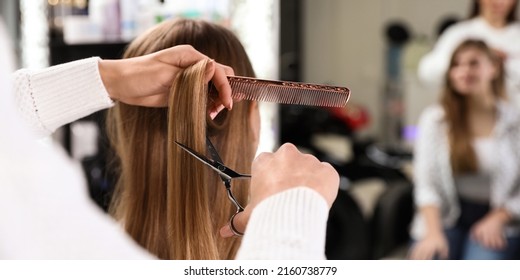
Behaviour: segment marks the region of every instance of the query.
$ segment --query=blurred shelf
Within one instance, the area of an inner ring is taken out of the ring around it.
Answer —
[[[50,64],[53,65],[69,62],[75,60],[97,56],[98,56],[104,59],[114,59],[121,58],[128,43],[129,42],[105,42],[95,43],[73,44],[67,44],[62,41],[51,41],[49,45],[50,57]]]

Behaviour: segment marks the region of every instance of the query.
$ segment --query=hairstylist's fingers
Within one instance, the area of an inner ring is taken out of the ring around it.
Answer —
[[[210,60],[209,60],[206,66],[205,77],[205,82],[208,83],[211,81],[215,74],[216,62],[212,59]]]
[[[171,65],[181,68],[185,68],[194,64],[203,59],[208,59],[208,57],[198,51],[190,45],[180,45],[156,52],[155,54],[160,57],[160,60]]]
[[[237,214],[233,220],[235,228],[239,231],[239,232],[244,233],[249,219],[251,214],[250,213],[251,208],[250,207],[246,207],[243,212]],[[231,229],[230,225],[228,223],[220,229],[220,233],[221,237],[226,238],[235,236],[235,235]]]
[[[232,92],[227,77],[227,73],[234,73],[230,67],[219,64],[213,61],[214,66],[214,73],[211,79],[213,83],[219,94],[220,100],[223,105],[228,109],[232,109],[232,104],[233,102],[231,94]]]
[[[285,143],[281,145],[277,151],[277,152],[279,151],[285,153],[294,153],[301,154],[301,153],[294,144],[290,143]]]
[[[223,238],[227,238],[235,236],[231,229],[229,225],[226,225],[222,227],[219,232],[221,237]]]
[[[226,75],[229,76],[235,76],[233,68],[229,66],[223,64],[217,63],[217,65],[223,68]]]
[[[206,82],[213,81],[222,99],[226,100],[228,99],[222,97],[222,94],[226,95],[228,92],[225,86],[228,84],[226,75],[233,75],[234,71],[231,67],[218,63],[198,51],[190,45],[180,45],[154,53],[160,57],[162,61],[179,68],[185,68],[194,64],[204,59],[208,59],[205,76]],[[229,95],[230,97],[230,89],[229,91]]]
[[[216,105],[210,107],[208,111],[209,111],[208,113],[211,119],[213,120],[218,114],[219,113],[225,108],[224,105],[220,104]]]

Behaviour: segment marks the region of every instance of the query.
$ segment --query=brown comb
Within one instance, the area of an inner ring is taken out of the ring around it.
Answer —
[[[232,96],[234,99],[259,101],[289,104],[328,107],[345,107],[350,97],[350,89],[343,87],[295,82],[265,80],[253,78],[236,76],[227,76],[232,90]],[[210,84],[210,94],[217,94],[216,88]]]

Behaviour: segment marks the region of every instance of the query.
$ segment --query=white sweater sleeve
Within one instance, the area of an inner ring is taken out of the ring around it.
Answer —
[[[506,59],[505,68],[506,78],[508,86],[510,86],[511,87],[507,90],[511,90],[510,94],[513,95],[519,95],[520,93],[520,57],[509,57]],[[518,99],[519,97],[514,96],[513,99]]]
[[[461,28],[457,26],[453,26],[444,32],[439,38],[432,50],[421,59],[418,68],[418,77],[425,85],[439,87],[444,83],[444,77],[449,65],[449,61],[452,54],[457,45],[461,43],[465,36],[461,31]]]
[[[307,187],[299,187],[274,195],[257,205],[251,216],[240,248],[237,255],[237,259],[325,259],[325,246],[326,226],[329,208],[324,198],[315,191]]]
[[[136,243],[132,239],[112,218],[105,214],[90,200],[80,167],[72,163],[64,152],[57,149],[45,147],[40,148],[36,143],[21,137],[24,133],[13,133],[12,138],[0,140],[2,144],[0,162],[0,223],[0,259],[150,259],[154,257]],[[16,128],[9,132],[18,132]]]
[[[420,117],[418,136],[415,144],[414,151],[414,196],[415,202],[418,207],[429,205],[440,205],[441,198],[439,196],[439,190],[441,182],[439,175],[440,170],[438,160],[438,153],[437,149],[440,145],[439,141],[443,141],[440,138],[436,129],[439,125],[438,122],[440,118],[438,114],[442,114],[442,109],[436,106],[427,108]]]
[[[61,126],[100,110],[111,107],[113,103],[108,94],[101,79],[98,66],[99,58],[94,57],[80,60],[43,69],[38,70],[20,69],[13,74],[16,101],[22,116],[38,136],[47,136]]]
[[[510,166],[506,167],[513,176],[513,182],[512,180],[513,187],[510,192],[503,194],[504,198],[504,204],[499,206],[506,208],[514,218],[516,220],[520,219],[520,164],[518,160],[517,160],[515,165],[509,160]],[[520,117],[514,108],[515,112],[516,118],[515,122],[508,129],[508,133],[511,137],[512,140],[510,142],[512,146],[512,150],[508,151],[517,159],[520,159]],[[501,176],[499,179],[505,178],[507,176]]]
[[[120,228],[116,222],[102,212],[90,199],[79,166],[72,163],[65,153],[56,146],[46,147],[37,144],[33,135],[17,111],[11,85],[12,57],[4,28],[0,21],[0,87],[0,151],[0,259],[149,259],[154,257],[138,245]],[[50,86],[40,84],[44,82],[36,78],[39,89]],[[34,81],[29,73],[25,73],[26,82]],[[71,88],[67,81],[62,81],[64,89]],[[36,95],[43,93],[36,90]]]

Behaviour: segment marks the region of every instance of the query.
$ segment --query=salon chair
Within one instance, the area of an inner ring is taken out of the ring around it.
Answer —
[[[412,192],[413,188],[412,184],[406,180],[396,180],[387,183],[387,187],[377,201],[370,224],[371,232],[372,254],[372,259],[393,258],[403,258],[406,256],[400,255],[398,256],[392,255],[395,251],[407,246],[410,239],[409,234],[409,227],[414,213],[413,198]]]
[[[339,190],[337,198],[333,204],[330,211],[327,226],[326,245],[325,252],[327,259],[336,260],[362,260],[371,258],[370,247],[370,237],[369,226],[355,200],[349,195],[347,191]]]

